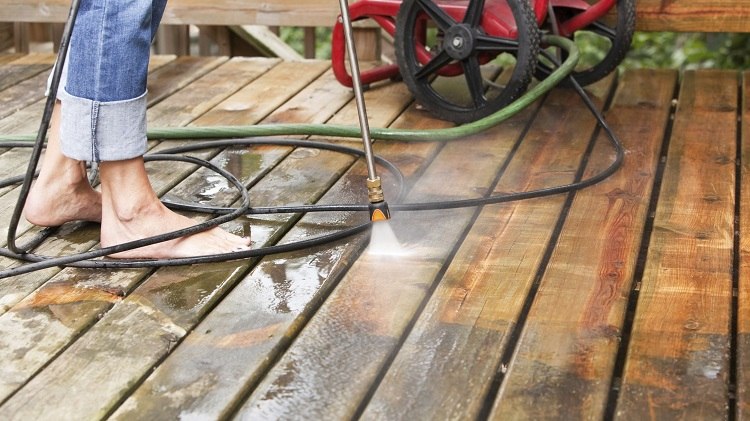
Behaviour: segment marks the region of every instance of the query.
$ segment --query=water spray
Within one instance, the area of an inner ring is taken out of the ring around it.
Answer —
[[[366,109],[357,55],[353,37],[352,29],[347,0],[339,0],[341,12],[341,21],[343,25],[347,53],[349,57],[353,87],[364,149],[368,175],[366,185],[368,193],[369,207],[369,215],[372,222],[390,219],[390,211],[385,199],[381,180],[376,171],[374,154]]]

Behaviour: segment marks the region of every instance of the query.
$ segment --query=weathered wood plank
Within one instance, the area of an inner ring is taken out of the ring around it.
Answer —
[[[640,71],[625,73],[607,116],[610,125],[623,142],[627,156],[622,168],[606,181],[577,193],[569,212],[529,313],[512,361],[509,365],[492,414],[493,419],[603,419],[630,292],[665,130],[669,117],[677,75],[674,71]],[[608,139],[601,135],[587,167],[586,178],[602,170],[611,162],[612,154]]]
[[[0,411],[22,417],[25,411],[53,414],[61,413],[60,401],[52,406],[31,408],[23,402],[34,398],[36,388],[44,389],[46,394],[71,394],[71,388],[64,384],[67,375],[55,374],[57,370],[67,371],[84,360],[92,350],[101,347],[110,348],[109,341],[121,342],[126,338],[132,338],[140,345],[117,350],[123,365],[117,376],[107,376],[105,367],[111,366],[113,355],[97,360],[86,362],[86,376],[68,378],[76,382],[89,377],[93,392],[89,398],[63,399],[70,402],[69,411],[62,412],[85,417],[102,417],[123,399],[122,394],[139,381],[172,347],[171,343],[178,342],[201,318],[246,269],[247,262],[240,261],[213,265],[202,265],[198,276],[188,268],[166,268],[155,273],[133,293],[107,313],[101,321],[11,399]],[[280,204],[295,201],[305,201],[325,191],[332,182],[340,176],[340,159],[321,153],[318,158],[303,153],[277,167],[252,189],[253,197],[260,201]],[[287,216],[269,217],[268,225],[255,232],[256,240],[261,243],[278,236],[284,230],[285,220],[294,219]],[[341,100],[348,100],[352,97],[349,91],[335,85],[329,72],[324,82],[340,92]],[[315,107],[320,113],[312,115],[317,119],[328,118],[324,115],[338,108],[333,100],[325,108]],[[301,179],[309,180],[309,183],[289,183]],[[305,99],[309,93],[303,92],[298,96]],[[309,165],[300,165],[300,160],[305,160]],[[101,378],[93,375],[99,370]],[[301,115],[307,116],[306,109]],[[103,356],[106,352],[96,353]]]
[[[47,70],[50,69],[54,62],[54,56],[49,54],[29,54],[21,57],[0,67],[0,91]]]
[[[5,117],[37,101],[43,97],[43,89],[38,89],[45,86],[48,75],[46,73],[37,73],[37,74],[5,89],[0,92],[0,104],[3,104],[0,110],[0,119]]]
[[[0,280],[0,315],[4,312],[60,270],[52,268],[43,272],[39,272],[23,276]],[[197,62],[191,61],[189,66],[184,66],[185,62],[180,61],[173,64],[177,69],[167,69],[159,75],[159,80],[166,85],[170,85],[173,81],[177,84],[185,84],[189,81],[201,76],[207,71],[205,66],[198,66]],[[15,189],[0,198],[0,231],[7,232],[10,216],[18,199],[19,189]],[[37,130],[39,115],[18,112],[0,121],[19,121],[18,128],[27,128]],[[66,248],[68,253],[73,251],[61,242],[51,241],[38,252],[43,254],[56,255]],[[18,230],[18,234],[28,233],[20,237],[27,238],[29,233],[36,233],[40,229],[34,228],[23,219]],[[13,260],[5,258],[0,258],[0,267],[7,268],[16,266],[20,263]],[[166,55],[164,59],[157,59],[153,61],[153,68],[158,69],[173,60]],[[161,99],[170,90],[158,89],[156,98],[149,96],[149,105],[153,104],[156,99]],[[93,245],[90,240],[83,240],[78,251],[82,251]],[[2,245],[6,244],[6,237],[1,237],[0,241]],[[44,105],[44,101],[40,101],[40,111]],[[213,63],[215,59],[203,59]],[[44,87],[38,87],[40,91]]]
[[[313,318],[241,408],[239,415],[244,418],[287,417],[302,410],[314,418],[349,418],[355,414],[360,403],[378,377],[379,371],[396,346],[448,257],[477,210],[472,209],[396,214],[390,224],[407,251],[405,256],[379,256],[367,253],[360,256]],[[443,148],[408,195],[410,201],[436,200],[480,195],[488,189],[532,113],[527,109],[513,124],[502,125],[459,142],[452,142]]]
[[[14,24],[10,22],[0,22],[0,64],[4,56],[9,55],[7,52],[10,49],[14,47]]]
[[[34,133],[39,130],[39,126],[47,99],[43,98],[38,101],[14,113],[7,117],[0,119],[0,133],[5,134],[27,134]],[[149,92],[148,100],[150,105],[155,103],[161,97],[166,96],[167,88],[173,89],[184,86],[184,80],[171,79],[172,83],[159,83],[149,82],[149,85],[153,87]],[[158,78],[165,79],[169,77],[164,74],[158,74],[154,75],[154,71],[163,67],[173,61],[177,57],[168,55],[156,55],[151,57],[149,65],[150,78]],[[187,75],[194,74],[187,68],[183,68],[179,71],[173,72],[172,77],[179,74],[181,78]],[[34,88],[39,91],[44,93],[44,86]]]
[[[0,64],[4,65],[7,63],[11,62],[20,58],[24,56],[24,54],[18,53],[7,53],[3,54],[0,54]]]
[[[279,63],[279,59],[246,58],[236,57],[221,65],[205,76],[190,83],[189,87],[176,92],[170,96],[169,100],[150,108],[148,116],[149,124],[153,126],[153,121],[158,120],[160,126],[181,126],[193,121],[213,107],[238,90],[243,88],[248,81],[254,79],[271,67]],[[247,66],[246,63],[251,62],[260,64],[255,66]]]
[[[16,176],[24,174],[27,168],[31,150],[26,148],[15,148],[1,154],[0,155],[0,180],[4,180]],[[14,189],[14,186],[9,186],[0,188],[0,196],[5,194]]]
[[[284,0],[258,3],[239,0],[227,0],[211,2],[200,0],[170,0],[162,20],[163,24],[182,25],[188,24],[205,25],[244,25],[251,24],[271,26],[332,26],[339,12],[338,3],[324,0],[308,0],[300,1]],[[637,20],[639,29],[650,31],[744,32],[750,31],[747,21],[750,16],[750,0],[637,0]],[[64,0],[48,0],[42,3],[38,0],[7,0],[3,10],[4,18],[9,21],[42,22],[63,22],[68,15],[69,3]]]
[[[492,383],[511,328],[517,319],[561,212],[565,196],[484,207],[415,324],[378,387],[363,414],[364,419],[391,419],[476,418],[484,406],[483,399]],[[495,189],[495,193],[533,189],[571,182],[593,132],[595,122],[571,91],[557,91],[548,97],[508,168]],[[593,87],[594,96],[599,103],[607,97],[612,85],[612,79]],[[421,402],[404,408],[403,401]]]
[[[270,2],[248,2],[241,0],[228,0],[209,2],[201,0],[170,0],[162,20],[162,24],[230,25],[257,24],[275,26],[332,26],[339,12],[338,3],[324,0],[306,0],[302,1],[282,0]],[[71,4],[64,0],[47,0],[43,2],[36,0],[8,0],[3,6],[3,17],[9,21],[44,22],[64,22],[67,16]]]
[[[273,357],[271,353],[295,335],[288,330],[298,327],[299,317],[310,317],[309,313],[334,285],[337,274],[348,266],[363,243],[350,239],[342,243],[320,247],[306,252],[265,257],[254,271],[235,287],[230,293],[114,415],[115,419],[187,416],[191,415],[215,418],[230,411],[244,395],[248,384],[254,382]],[[393,120],[411,97],[403,85],[391,85],[367,93],[368,109],[372,125],[385,126]],[[361,222],[362,216],[330,214],[307,214],[281,242],[287,242],[331,232],[353,217]],[[358,165],[337,182],[321,201],[325,203],[350,203],[364,200],[364,166]],[[330,123],[351,124],[352,102],[336,115]],[[401,145],[400,150],[431,149],[438,145]]]
[[[0,318],[0,330],[14,333],[5,335],[1,353],[6,363],[2,370],[3,380],[0,384],[0,402],[19,387],[82,332],[92,324],[119,299],[98,301],[87,298],[92,294],[116,290],[118,297],[124,296],[150,274],[150,270],[126,271],[107,271],[115,284],[88,283],[89,271],[65,270],[51,282],[44,285],[21,303]],[[232,72],[234,84],[241,86],[268,70],[275,61],[242,59],[231,61],[225,65],[224,72]],[[237,174],[251,180],[259,178],[267,169],[275,165],[274,151],[263,151],[252,155],[260,162],[266,162],[265,166],[252,166],[241,169]],[[165,173],[152,175],[161,175],[154,184],[158,191],[176,182],[163,180],[180,176],[178,169],[171,165]],[[64,303],[70,312],[66,314],[75,316],[75,323],[60,323],[59,316],[48,308],[56,308]],[[210,82],[202,87],[211,86],[226,78],[223,72],[219,69],[205,77]],[[209,103],[216,103],[216,95],[210,91],[202,95],[194,94],[192,98],[198,104],[204,99]],[[22,333],[35,335],[44,331],[43,339],[38,341],[25,341]],[[169,108],[171,102],[181,103],[185,98],[175,97],[161,103],[162,107]],[[22,326],[30,319],[35,319],[35,331],[30,331]],[[228,95],[233,90],[233,86],[225,86]],[[196,82],[195,87],[201,89],[201,83]],[[59,295],[59,301],[54,299]]]
[[[750,76],[750,72],[744,72],[742,76],[741,147],[741,183],[739,219],[739,264],[737,324],[737,349],[734,350],[737,363],[737,400],[736,419],[741,420],[750,419],[750,217]]]
[[[217,57],[207,58],[184,56],[179,57],[168,65],[159,68],[149,75],[148,82],[149,98],[150,104],[154,104],[182,89],[197,79],[208,73],[228,60],[228,57]]]
[[[724,419],[728,414],[728,391],[734,213],[735,168],[737,132],[737,75],[733,72],[709,71],[684,74],[646,264],[639,295],[617,409],[619,419],[668,418]]]
[[[637,29],[648,31],[674,31],[697,32],[750,32],[750,25],[748,21],[750,17],[750,1],[746,0],[637,0]]]
[[[257,123],[265,118],[277,108],[282,105],[304,87],[320,76],[323,71],[329,67],[327,63],[310,61],[312,62],[281,62],[267,74],[238,91],[194,121],[193,125],[206,126],[223,124],[232,125],[244,125]],[[298,71],[301,67],[305,69],[305,75],[300,75]],[[300,82],[304,86],[299,86]]]

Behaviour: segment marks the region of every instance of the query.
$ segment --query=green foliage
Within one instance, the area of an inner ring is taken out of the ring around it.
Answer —
[[[631,50],[623,64],[624,67],[635,68],[667,68],[684,69],[705,68],[746,69],[750,68],[750,34],[719,33],[636,32]],[[576,41],[581,49],[582,63],[595,63],[602,59],[610,45],[607,40],[586,32],[577,35]],[[316,28],[316,59],[329,59],[331,53],[330,36],[331,28]],[[302,28],[286,27],[280,30],[281,39],[302,54],[304,49],[304,32]]]
[[[677,33],[669,32],[647,33],[639,32],[635,34],[631,50],[623,65],[632,68],[644,67],[649,68],[675,68],[684,69],[705,68],[746,69],[750,64],[750,34],[742,34],[720,33],[715,34],[697,33]]]
[[[304,32],[303,28],[297,27],[281,27],[279,37],[287,44],[300,54],[304,54]],[[330,40],[331,32],[331,28],[325,27],[317,27],[315,30],[315,38],[316,42],[315,53],[315,58],[322,59],[329,59],[331,56],[331,44]]]

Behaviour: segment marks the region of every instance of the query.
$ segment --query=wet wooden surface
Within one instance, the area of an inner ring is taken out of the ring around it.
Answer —
[[[155,269],[95,270],[53,268],[0,281],[0,419],[296,419],[678,419],[743,419],[750,416],[750,313],[748,203],[748,138],[747,74],[716,71],[685,72],[637,70],[587,88],[628,150],[622,168],[606,181],[576,193],[476,208],[395,213],[389,224],[403,249],[399,255],[370,254],[368,234],[292,253],[231,262]],[[611,162],[613,151],[580,100],[569,90],[555,90],[510,120],[487,131],[448,143],[375,142],[375,152],[397,165],[404,174],[408,201],[437,201],[560,185],[597,173]],[[352,92],[335,82],[327,62],[156,56],[151,64],[149,123],[152,127],[269,124],[285,122],[357,124]],[[306,148],[256,146],[212,149],[194,153],[228,169],[249,187],[254,206],[299,203],[365,203],[365,164],[352,156]],[[33,54],[0,60],[0,134],[35,132],[41,115],[44,84],[53,57]],[[225,225],[230,232],[251,233],[254,246],[286,243],[332,232],[367,219],[358,213],[250,216]],[[171,198],[223,205],[235,203],[239,194],[209,172],[191,165],[148,165],[157,192]],[[450,126],[422,112],[402,83],[389,83],[367,91],[366,102],[373,127],[434,128]],[[40,254],[62,255],[98,247],[98,225],[68,223],[39,247]],[[0,147],[0,179],[24,171],[28,149]],[[19,188],[0,188],[2,244]],[[189,141],[151,141],[151,152]],[[40,229],[24,223],[19,232],[26,239]],[[383,173],[387,196],[395,190],[391,175]],[[1,258],[0,269],[19,265]],[[359,141],[334,139],[360,148]]]

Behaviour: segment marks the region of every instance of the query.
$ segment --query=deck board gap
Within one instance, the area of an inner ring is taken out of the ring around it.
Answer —
[[[681,83],[681,79],[675,83],[668,120],[665,128],[653,185],[640,246],[633,277],[633,287],[628,298],[619,347],[616,355],[609,395],[603,418],[610,420],[614,419],[626,363],[630,339],[636,312],[637,305],[648,255],[648,249],[653,231],[656,211],[661,190],[661,186],[667,161],[667,155],[672,134]]]
[[[738,73],[737,86],[737,107],[736,132],[735,191],[733,239],[732,272],[732,288],[729,344],[730,348],[728,382],[728,409],[727,420],[733,421],[739,418],[739,406],[737,397],[739,357],[738,353],[739,333],[739,299],[741,247],[740,231],[741,227],[742,189],[742,165],[743,114],[744,110],[743,103],[743,84],[742,75]]]
[[[494,407],[496,398],[505,379],[506,370],[516,354],[527,319],[538,292],[547,267],[553,254],[575,195],[573,192],[568,192],[564,205],[559,216],[536,273],[528,291],[523,305],[519,313],[517,322],[510,330],[506,347],[499,362],[494,379],[484,399],[484,405],[477,419],[489,419],[490,414]],[[577,172],[574,182],[579,182],[585,165],[581,165]]]

